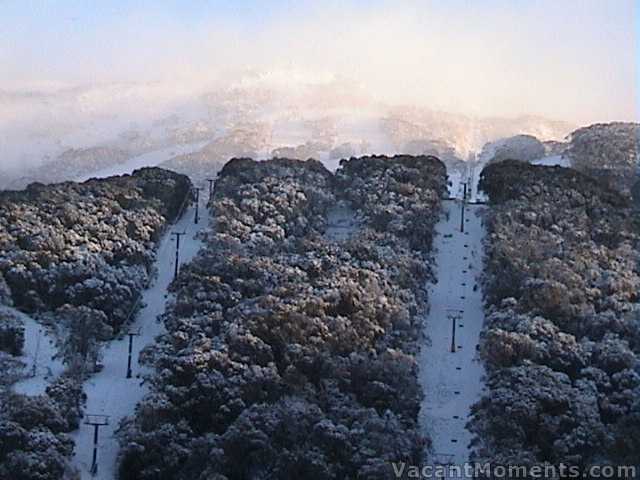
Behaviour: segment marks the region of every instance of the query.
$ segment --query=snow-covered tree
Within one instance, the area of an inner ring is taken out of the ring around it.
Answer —
[[[140,292],[148,283],[154,248],[168,222],[173,220],[190,194],[191,183],[186,177],[156,168],[137,170],[133,175],[88,181],[82,184],[68,183],[53,185],[32,184],[25,191],[0,193],[0,303],[13,302],[17,308],[31,312],[50,312],[65,304],[81,305],[100,310],[108,316],[109,322],[116,330],[126,319]]]
[[[21,355],[25,340],[24,335],[25,331],[23,322],[16,316],[10,313],[10,311],[0,309],[0,350],[15,356]]]
[[[101,311],[82,306],[78,307],[65,305],[56,310],[56,317],[60,319],[59,324],[63,330],[58,347],[58,354],[68,366],[69,370],[80,375],[83,372],[90,372],[95,370],[100,356],[100,343],[106,340],[112,336],[113,330],[109,325],[106,315]]]
[[[613,122],[604,124],[596,124],[576,130],[570,134],[568,153],[575,168],[597,178],[611,187],[627,192],[635,182],[640,168],[640,123]]]
[[[76,480],[80,477],[71,466],[69,460],[73,453],[73,441],[66,433],[77,427],[77,417],[68,415],[68,404],[58,395],[52,397],[48,394],[31,396],[4,393],[0,399],[1,408],[0,415],[0,478],[30,480]],[[61,385],[59,391],[66,388]]]
[[[535,137],[531,135],[516,135],[516,136],[505,138],[486,144],[479,156],[481,159],[485,159],[491,163],[500,162],[506,160],[518,160],[528,162],[544,157],[546,153],[545,145]]]
[[[488,235],[486,265],[484,275],[487,306],[486,323],[481,342],[481,353],[487,365],[489,392],[475,407],[470,425],[476,436],[474,455],[482,461],[517,464],[564,463],[585,467],[596,462],[637,463],[638,427],[635,396],[640,386],[640,322],[637,317],[637,304],[640,299],[640,231],[629,200],[586,175],[566,168],[535,166],[523,162],[507,161],[485,167],[480,187],[488,193],[492,204],[487,219]]]
[[[392,460],[419,464],[426,441],[418,435],[417,419],[421,398],[414,355],[420,338],[419,314],[427,307],[423,283],[431,276],[430,245],[447,181],[444,165],[434,157],[355,158],[344,162],[336,178],[316,161],[234,159],[222,169],[211,205],[217,229],[206,236],[206,246],[172,285],[176,295],[163,319],[167,330],[157,346],[145,352],[143,357],[155,366],[151,391],[122,429],[121,478],[142,480],[164,476],[177,479],[210,478],[390,478]],[[363,227],[349,240],[339,243],[324,237],[329,207],[340,199],[348,201],[363,219]]]

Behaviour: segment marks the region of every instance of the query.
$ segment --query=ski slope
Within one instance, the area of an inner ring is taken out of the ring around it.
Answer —
[[[340,202],[327,212],[327,228],[325,232],[325,236],[329,241],[339,242],[347,240],[357,232],[360,227],[360,221],[357,217],[355,212],[344,202]]]
[[[82,182],[92,178],[105,178],[118,175],[130,174],[135,170],[146,167],[154,167],[176,156],[191,153],[199,150],[209,142],[205,141],[203,142],[198,142],[182,145],[176,145],[153,151],[131,158],[125,162],[108,167],[88,174],[84,174],[76,178],[75,181]]]
[[[454,198],[462,198],[463,190],[463,179],[465,175],[465,169],[451,169],[447,171],[448,181],[448,191],[449,197]]]
[[[159,245],[156,262],[157,276],[151,287],[144,292],[142,297],[143,307],[129,328],[130,332],[140,332],[139,336],[134,337],[132,361],[133,378],[126,378],[129,341],[128,336],[112,341],[103,350],[103,361],[104,369],[90,378],[83,386],[87,397],[84,413],[91,415],[109,415],[109,425],[99,428],[98,471],[96,476],[92,476],[90,472],[93,446],[93,427],[83,424],[72,435],[75,445],[73,464],[80,472],[82,479],[97,479],[112,480],[116,478],[116,463],[119,446],[115,433],[121,420],[134,413],[135,407],[147,391],[147,387],[142,382],[142,376],[150,372],[138,364],[139,352],[146,346],[153,343],[156,336],[164,331],[163,325],[156,319],[165,311],[168,287],[174,277],[175,257],[175,237],[169,234],[174,231],[187,233],[180,239],[180,264],[189,262],[201,248],[201,241],[196,237],[196,233],[209,227],[209,213],[205,210],[206,198],[200,198],[201,213],[198,226],[194,224],[194,206],[188,208],[177,223],[167,233]]]
[[[432,465],[445,464],[463,465],[468,459],[471,434],[466,428],[471,405],[478,401],[482,393],[484,369],[478,358],[476,347],[484,321],[482,292],[478,278],[482,270],[483,242],[485,231],[478,213],[484,207],[476,205],[466,205],[465,233],[460,232],[461,214],[460,200],[443,202],[446,215],[437,225],[436,250],[436,265],[437,283],[429,288],[430,311],[425,321],[425,332],[429,340],[422,348],[419,357],[419,381],[425,394],[419,417],[422,433],[432,439],[432,448],[428,455],[428,463]]]
[[[460,169],[448,170],[447,173],[449,185],[448,186],[448,193],[450,198],[462,199],[464,195],[464,184],[467,183],[467,200],[470,202],[486,202],[486,194],[478,189],[481,172],[486,164],[481,162],[472,162]]]
[[[561,155],[555,155],[551,156],[545,157],[530,162],[535,165],[554,166],[559,166],[569,168],[571,165],[570,159],[568,157]]]
[[[480,176],[486,164],[481,162],[475,162],[468,170],[468,185],[469,183],[468,201],[473,203],[478,202],[486,202],[488,199],[485,193],[479,189]],[[458,198],[462,198],[460,195]]]
[[[17,393],[28,395],[39,395],[44,393],[47,386],[64,371],[64,365],[60,359],[54,358],[57,352],[55,339],[45,327],[28,315],[8,306],[0,306],[2,308],[20,319],[24,326],[24,345],[22,355],[19,359],[25,363],[24,374],[25,378],[13,384],[12,389]]]

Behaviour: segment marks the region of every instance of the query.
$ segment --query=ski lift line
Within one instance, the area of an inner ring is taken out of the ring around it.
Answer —
[[[209,198],[207,203],[209,203],[213,194],[213,185],[215,181],[215,179],[213,179],[207,178],[206,180],[209,184]]]
[[[189,190],[185,196],[178,212],[178,213],[170,225],[166,224],[162,227],[161,237],[164,237],[169,229],[177,224],[184,214],[185,209],[191,190]],[[142,301],[143,293],[139,292],[137,297],[126,318],[124,324],[128,324],[130,321],[133,315],[138,309]]]
[[[435,451],[433,455],[434,459],[434,464],[437,465],[442,466],[446,466],[453,465],[454,454],[446,453],[435,453]]]
[[[131,364],[132,346],[133,338],[131,333],[129,333],[129,352],[127,372],[127,378],[131,378],[132,373],[131,370]],[[127,318],[126,323],[129,323],[134,312],[136,312],[138,307],[141,303],[144,294],[141,291],[136,301]],[[175,220],[172,222],[171,227],[175,226],[179,220],[185,213],[184,207],[189,197],[189,193],[186,194],[180,210],[180,214],[176,216]],[[111,392],[110,390],[103,399],[103,409],[104,409]],[[139,335],[142,331],[141,325],[133,335]],[[168,228],[166,225],[163,229],[163,236]],[[168,248],[168,243],[163,247]]]
[[[199,223],[199,213],[200,195],[200,191],[203,189],[199,187],[194,187],[193,190],[195,190],[196,195],[195,204],[195,214],[194,223],[197,224]]]
[[[99,428],[102,426],[106,426],[109,425],[109,415],[93,414],[88,414],[86,419],[84,423],[94,427],[93,447],[92,458],[92,463],[91,465],[90,472],[94,477],[97,473],[98,469],[97,457]]]
[[[133,344],[133,337],[141,335],[142,328],[140,327],[135,330],[131,330],[126,334],[129,336],[128,355],[128,361],[126,378],[132,378],[132,366]]]
[[[184,214],[186,206],[191,190],[186,193],[180,208],[178,212],[179,212],[171,223],[172,224],[165,224],[162,228],[162,232],[161,237],[165,237],[167,230],[168,230],[177,224]],[[123,325],[131,324],[130,323],[134,314],[134,313],[138,311],[143,299],[144,292],[139,292],[137,297],[128,314]],[[81,377],[79,378],[84,379],[85,367],[83,363],[82,368],[80,373]]]
[[[96,425],[96,424],[101,426],[108,425],[110,416],[102,414],[87,414],[85,419],[84,424],[89,425]]]
[[[171,235],[176,237],[176,248],[175,255],[174,276],[174,280],[177,279],[179,272],[180,264],[179,260],[180,244],[180,237],[186,235],[186,231],[182,231],[184,232],[172,232],[172,234]]]
[[[448,394],[448,399],[460,405],[465,410],[445,408],[440,399],[436,398],[437,408],[425,415],[426,419],[437,419],[438,432],[434,438],[435,452],[444,453],[448,450],[453,451],[452,458],[458,463],[464,461],[468,448],[466,447],[467,433],[462,430],[466,417],[466,403],[470,394],[465,379],[476,372],[466,353],[472,352],[471,345],[476,343],[466,335],[476,336],[476,325],[466,325],[466,318],[473,319],[476,314],[475,303],[477,299],[470,291],[474,286],[473,277],[478,266],[473,266],[468,263],[475,263],[477,246],[475,240],[476,230],[470,226],[476,224],[478,218],[466,209],[464,232],[465,236],[455,233],[450,243],[440,241],[440,245],[445,245],[443,255],[445,268],[439,271],[441,285],[436,292],[440,313],[432,318],[440,317],[440,322],[434,323],[437,335],[441,340],[445,348],[438,348],[437,353],[443,361],[449,363],[454,379],[454,384]],[[450,240],[445,234],[459,227],[459,218],[454,214],[460,211],[459,199],[455,204],[448,204],[444,208],[455,215],[444,222],[443,237]],[[446,315],[450,312],[454,314],[457,306],[465,306],[465,311],[461,319],[455,322],[455,330]],[[447,353],[446,339],[454,332],[457,337],[455,343],[455,353]],[[425,377],[426,384],[424,388],[426,392],[430,381],[436,382],[439,376],[429,375]],[[472,181],[467,191],[472,196],[466,200],[474,200],[476,189]],[[432,457],[427,459],[432,464],[437,460],[444,460]],[[457,360],[453,357],[457,352],[459,356]]]
[[[38,328],[38,333],[35,352],[34,355],[32,370],[32,377],[36,377],[37,371],[38,359],[39,355],[40,345],[42,330],[41,328]]]

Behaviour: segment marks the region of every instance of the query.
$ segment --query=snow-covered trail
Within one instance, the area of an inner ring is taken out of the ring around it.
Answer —
[[[452,183],[448,187],[449,196],[452,198],[462,199],[464,195],[464,184],[467,183],[467,200],[470,202],[482,202],[486,201],[486,195],[478,189],[481,172],[487,163],[473,162],[460,169],[456,169],[448,171],[448,180]]]
[[[477,162],[468,168],[468,183],[469,187],[468,196],[468,201],[473,202],[485,202],[487,199],[486,194],[478,189],[481,174],[483,169],[486,165],[485,163]],[[462,198],[461,196],[458,198]]]
[[[180,240],[180,264],[189,262],[201,248],[203,242],[195,237],[196,233],[209,227],[209,214],[205,207],[207,199],[201,197],[199,225],[194,223],[195,206],[186,209],[180,220],[166,233],[159,246],[156,260],[157,276],[152,285],[143,294],[143,307],[138,314],[129,331],[140,329],[140,335],[134,338],[132,360],[133,378],[126,379],[129,342],[128,336],[110,342],[103,352],[103,361],[104,369],[90,378],[84,385],[84,390],[87,396],[85,414],[109,415],[109,425],[99,428],[98,469],[97,475],[92,476],[90,472],[93,448],[93,427],[82,423],[78,431],[71,433],[76,444],[72,462],[81,473],[81,479],[97,479],[112,480],[116,478],[116,462],[119,446],[114,432],[118,427],[121,419],[134,413],[135,407],[147,391],[147,386],[142,384],[142,375],[149,371],[138,364],[139,352],[146,346],[153,343],[156,336],[163,332],[164,327],[156,318],[165,311],[167,290],[174,277],[175,259],[175,238],[170,232],[187,232]]]
[[[155,167],[168,160],[174,157],[194,152],[199,150],[206,145],[209,141],[202,141],[181,145],[174,145],[160,149],[151,151],[131,158],[123,163],[113,165],[91,173],[78,176],[74,181],[83,182],[92,178],[104,178],[119,175],[130,174],[135,170],[146,167]]]
[[[7,311],[21,320],[24,326],[24,337],[25,341],[21,358],[25,365],[24,373],[27,377],[13,384],[12,389],[17,393],[28,395],[37,395],[44,394],[46,387],[64,371],[64,365],[61,360],[52,358],[57,354],[55,339],[45,327],[28,315],[8,306],[0,306],[0,308]]]
[[[571,161],[568,156],[560,155],[553,155],[551,156],[543,157],[532,161],[531,163],[535,165],[554,166],[559,166],[567,168],[571,168]]]
[[[344,202],[340,202],[327,212],[327,228],[325,233],[325,237],[330,240],[335,242],[339,242],[347,240],[357,232],[360,227],[360,222],[354,210]]]
[[[471,434],[465,427],[471,407],[480,397],[482,390],[484,369],[478,358],[476,348],[484,320],[483,299],[478,277],[482,269],[484,227],[477,213],[483,206],[467,205],[465,215],[465,233],[460,233],[461,206],[459,201],[446,201],[443,208],[448,215],[439,222],[436,228],[438,234],[435,241],[437,282],[429,288],[430,311],[425,324],[425,332],[430,340],[421,350],[419,358],[419,380],[425,394],[419,419],[423,433],[431,438],[433,443],[429,458],[431,464],[444,464],[463,465],[468,459]],[[451,349],[455,330],[455,341]]]

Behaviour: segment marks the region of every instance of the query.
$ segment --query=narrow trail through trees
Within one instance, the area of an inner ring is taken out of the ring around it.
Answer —
[[[170,235],[173,231],[186,232],[180,242],[180,265],[189,262],[201,248],[202,242],[196,237],[196,233],[209,227],[209,215],[205,208],[206,200],[201,197],[199,223],[194,225],[195,205],[188,207],[174,226],[166,232],[158,247],[155,265],[157,274],[151,286],[143,292],[141,309],[123,337],[110,342],[103,350],[102,370],[88,379],[83,386],[86,396],[85,415],[107,415],[109,424],[99,428],[98,455],[98,470],[95,476],[91,475],[94,435],[94,428],[84,423],[85,419],[81,420],[80,428],[71,434],[75,443],[75,449],[72,463],[80,471],[82,479],[96,479],[113,480],[116,476],[116,463],[119,446],[115,433],[121,420],[125,417],[133,414],[136,406],[147,391],[147,387],[142,382],[142,377],[149,371],[138,364],[139,353],[146,346],[153,343],[156,336],[164,332],[164,327],[157,319],[165,310],[168,288],[174,277],[175,257],[175,236]],[[132,365],[133,376],[126,379],[128,361],[129,339],[127,332],[140,333],[133,338]]]
[[[360,227],[360,221],[356,216],[355,212],[347,205],[341,202],[328,211],[327,218],[327,229],[324,235],[330,240],[339,242],[349,239]]]
[[[425,323],[425,333],[429,339],[421,351],[419,359],[419,380],[425,394],[420,414],[420,422],[423,433],[432,439],[432,448],[428,455],[430,465],[448,464],[462,465],[468,460],[471,434],[466,428],[471,406],[480,398],[483,387],[483,366],[480,362],[476,348],[484,319],[482,292],[479,280],[482,269],[484,227],[478,214],[483,207],[476,205],[466,205],[464,232],[460,232],[461,218],[461,201],[445,201],[443,207],[446,215],[437,226],[438,234],[435,241],[437,283],[429,288],[430,311]],[[474,196],[477,190],[471,189],[469,193]]]
[[[57,352],[54,336],[45,327],[30,316],[11,307],[0,305],[0,310],[8,312],[22,321],[24,328],[24,345],[22,354],[19,358],[25,365],[21,373],[26,376],[12,385],[12,390],[17,393],[27,395],[40,395],[45,393],[46,387],[64,371],[64,365],[61,359],[54,358]]]

